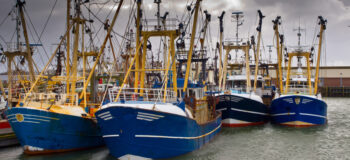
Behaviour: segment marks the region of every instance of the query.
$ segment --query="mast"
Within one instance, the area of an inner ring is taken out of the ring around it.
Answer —
[[[207,10],[204,11],[205,15],[206,19],[205,18],[204,26],[201,32],[203,32],[202,38],[200,38],[200,42],[201,46],[200,51],[200,55],[199,57],[200,59],[203,58],[204,50],[204,46],[207,30],[208,25],[211,20],[211,16],[208,12]],[[196,71],[195,74],[195,79],[199,79],[199,65],[200,64],[196,63],[195,70]],[[204,82],[205,81],[204,76],[205,78],[204,74],[206,73],[203,73],[202,81]],[[203,63],[202,61],[201,63]]]
[[[320,58],[322,47],[323,33],[325,29],[326,31],[326,26],[327,20],[326,20],[321,16],[317,17],[319,18],[320,31],[319,38],[318,50],[317,61],[316,69],[315,80],[314,94],[317,94],[318,88],[319,72],[320,60],[321,56]]]
[[[31,82],[35,82],[35,77],[34,73],[32,55],[32,51],[29,43],[29,39],[27,33],[25,18],[24,16],[23,9],[25,2],[21,2],[20,0],[17,0],[17,4],[16,7],[18,7],[16,18],[16,22],[17,40],[17,50],[15,51],[8,51],[4,52],[4,54],[8,59],[8,85],[9,91],[8,96],[9,106],[12,107],[12,77],[13,79],[12,63],[15,57],[18,56],[22,56],[26,58],[27,59],[29,71]],[[20,44],[20,36],[19,31],[20,29],[19,24],[20,26],[19,16],[21,19],[23,29],[23,33],[25,38],[26,46],[26,52],[22,52]]]
[[[254,85],[254,92],[256,92],[257,82],[258,67],[259,63],[259,59],[260,45],[261,38],[262,22],[263,18],[265,17],[260,10],[258,10],[259,20],[259,24],[257,28],[256,28],[258,32],[258,39],[256,52],[255,63],[255,68]]]
[[[35,78],[33,64],[32,53],[31,49],[27,32],[26,23],[24,16],[23,9],[23,5],[26,3],[24,2],[19,1],[21,0],[17,0],[17,3],[19,11],[22,24],[23,32],[25,40],[26,46],[26,51],[27,53],[26,58],[28,62],[28,63],[30,78],[32,82],[35,81]]]
[[[283,89],[282,72],[282,63],[281,65],[282,57],[280,47],[280,41],[279,43],[280,39],[279,41],[280,36],[278,28],[281,23],[280,21],[281,17],[279,16],[277,16],[275,20],[271,21],[274,23],[273,29],[275,30],[276,42],[277,49],[278,65],[278,77],[277,81],[279,85],[280,91],[282,93],[283,93]]]
[[[236,62],[237,60],[237,54],[238,50],[241,50],[245,52],[246,60],[246,65],[248,64],[248,66],[246,66],[246,70],[248,74],[247,75],[247,89],[249,88],[249,91],[251,86],[250,81],[250,76],[249,59],[249,46],[246,44],[240,45],[240,42],[238,34],[239,26],[241,26],[243,23],[243,12],[232,12],[232,13],[231,17],[233,18],[233,22],[236,22],[236,40],[232,42],[236,42],[237,43],[233,44],[224,45],[224,49],[226,50],[226,53],[223,67],[222,82],[223,80],[222,84],[221,89],[225,88],[226,84],[226,82],[227,76],[226,78],[227,73],[228,57],[231,50],[234,49],[236,50]],[[248,46],[248,50],[247,48]],[[249,81],[249,84],[248,83]],[[249,87],[248,86],[249,85]]]
[[[223,32],[224,28],[223,27],[223,19],[225,12],[224,10],[221,15],[222,16],[217,17],[219,18],[220,26],[220,36],[219,51],[219,59],[218,57],[219,61],[219,91],[221,90],[222,78],[223,77],[222,74],[222,48]]]
[[[110,32],[111,33],[114,26],[114,25],[119,13],[124,0],[120,0],[119,3],[118,7],[115,13],[111,23],[109,27],[108,26],[107,34],[105,38],[97,56],[94,64],[92,68],[91,67],[91,72],[90,72],[85,84],[84,85],[83,92],[85,92],[90,81],[93,75],[97,64],[100,60],[101,54],[104,52],[105,46],[110,36]],[[80,94],[79,99],[83,98],[83,95],[85,94]]]
[[[140,20],[142,15],[141,10],[141,6],[142,0],[137,0],[137,11],[136,28],[136,46],[139,46],[140,42],[140,33],[141,35]],[[139,56],[137,56],[135,60],[136,60],[135,68],[137,71],[135,73],[135,79],[134,83],[135,93],[139,92],[138,91],[138,84],[139,82],[140,68],[141,70],[140,65],[141,61],[140,60],[141,56],[140,55],[142,54],[139,54]]]
[[[67,34],[66,41],[67,48],[66,53],[67,54],[66,57],[66,76],[69,77],[70,75],[70,33],[68,30]],[[71,0],[67,0],[67,20],[66,24],[67,26],[67,31],[68,29],[70,24],[70,10]],[[69,94],[70,88],[70,84],[69,82],[65,82],[68,84],[66,84],[66,88],[67,94]]]
[[[250,72],[249,56],[249,44],[246,45],[248,46],[244,48],[245,55],[246,67],[246,75],[247,79],[246,84],[247,84],[246,87],[246,92],[250,93],[251,89],[251,85]]]
[[[80,9],[80,4],[81,0],[78,0],[75,5],[76,13],[75,13],[76,15],[73,21],[75,21],[74,35],[74,44],[73,49],[72,68],[72,72],[71,89],[71,93],[73,97],[75,93],[77,79],[78,55],[78,49],[79,45],[78,43],[79,41],[80,25],[82,23],[82,19],[80,19],[81,10]]]
[[[163,41],[163,66],[167,66],[167,38],[166,36],[162,37],[164,38]],[[167,30],[166,25],[166,19],[169,13],[170,12],[165,12],[163,16],[161,17],[162,21],[162,24],[164,28],[164,30]],[[159,60],[159,57],[158,58]]]
[[[157,25],[156,30],[160,30],[161,29],[160,20],[161,20],[160,17],[160,6],[161,0],[154,0],[154,3],[158,4],[157,5],[157,11],[156,15],[157,19]]]
[[[194,20],[193,23],[192,32],[190,42],[190,50],[189,50],[187,63],[186,70],[185,78],[183,92],[186,92],[187,88],[189,75],[191,64],[193,50],[194,44],[194,42],[197,26],[198,12],[201,0],[197,0],[195,6]]]

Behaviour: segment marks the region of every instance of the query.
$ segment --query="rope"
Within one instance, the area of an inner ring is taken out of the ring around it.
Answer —
[[[130,14],[128,14],[132,16],[129,16],[128,22],[124,33],[126,34],[128,29],[129,29],[131,20],[132,20],[132,18],[135,14],[134,10],[135,8],[136,1],[135,1],[130,9]],[[122,51],[122,47],[120,46],[124,45],[125,41],[130,39],[124,38],[122,39],[122,44],[118,43],[119,45],[119,52],[117,52],[117,54],[121,52]],[[108,87],[107,86],[104,92],[102,100],[100,106],[102,106],[102,104],[104,101],[108,91]],[[109,84],[112,78],[112,74],[110,74],[109,78],[107,82],[107,84]],[[110,69],[115,69],[116,67],[114,64],[113,67]],[[116,60],[113,60],[115,65],[117,63]],[[110,39],[113,41],[113,38]],[[109,72],[111,73],[113,72]],[[121,87],[120,89],[122,89]]]
[[[96,36],[101,29],[105,22],[103,22],[100,18],[99,19],[97,15],[99,12],[98,10],[97,14],[95,14],[84,4],[83,4],[85,8],[89,11],[89,14],[90,12],[92,16],[93,15],[101,24],[100,28],[99,29],[96,34]],[[122,38],[127,39],[127,38],[123,36],[116,32],[112,29],[112,33],[113,33]],[[107,16],[108,17],[116,6],[116,4],[114,4],[114,5],[110,11]],[[96,38],[96,37],[97,36],[93,37]]]
[[[55,2],[52,8],[51,9],[50,13],[44,25],[42,32],[40,33],[39,40],[40,40],[44,32],[51,17],[54,9],[57,3],[57,0],[55,0]]]
[[[13,6],[10,11],[5,18],[1,21],[0,26],[0,28],[11,14],[16,6]]]
[[[36,30],[34,25],[33,24],[29,15],[24,7],[23,8],[25,14],[28,18],[30,23],[33,28],[34,32],[38,39],[39,40],[35,43],[40,42],[42,45],[42,43],[38,34]],[[32,41],[35,41],[34,37],[30,28],[28,26],[28,31],[29,29],[31,36],[32,34],[31,38],[34,40]],[[43,49],[48,60],[49,56],[48,58],[48,53],[47,53],[45,48],[42,46]],[[43,64],[45,63],[42,56],[39,56]],[[38,68],[36,68],[37,70],[37,72],[39,72]],[[35,64],[35,61],[33,61],[33,64]]]

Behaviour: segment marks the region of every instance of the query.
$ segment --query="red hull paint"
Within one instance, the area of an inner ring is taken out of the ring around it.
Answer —
[[[224,128],[225,127],[242,127],[251,126],[262,125],[266,123],[267,122],[257,122],[253,123],[248,123],[234,124],[224,123],[222,124]]]
[[[11,127],[8,121],[3,121],[5,122],[0,122],[0,129],[11,128]]]

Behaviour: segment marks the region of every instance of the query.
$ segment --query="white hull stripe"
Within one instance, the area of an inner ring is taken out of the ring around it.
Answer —
[[[327,117],[319,115],[313,114],[304,113],[300,113],[300,115],[311,116],[323,118],[327,118]]]
[[[113,118],[114,117],[106,117],[108,118],[104,118],[104,120],[109,120]]]
[[[22,122],[16,121],[10,121],[13,123],[36,123],[37,124],[41,122],[29,121],[20,121]]]
[[[295,115],[297,113],[293,112],[290,112],[286,113],[282,113],[276,114],[272,114],[272,116],[278,116],[291,115]]]
[[[99,116],[99,117],[104,119],[108,117],[111,117],[111,114],[105,114],[107,115]]]
[[[307,116],[311,116],[323,118],[327,118],[327,117],[319,115],[314,114],[302,113],[298,113],[301,115]],[[291,115],[296,115],[296,113],[292,112],[290,113],[286,113],[274,114],[271,116],[276,116]]]
[[[222,108],[224,109],[217,109],[217,111],[220,111],[227,110],[227,108]]]
[[[32,118],[28,117],[24,117],[25,121],[26,119],[35,120],[48,122],[51,120],[42,119]]]
[[[254,114],[265,115],[269,115],[266,113],[256,112],[252,111],[244,110],[233,108],[230,109],[232,110],[242,112],[250,113]]]
[[[111,115],[109,111],[102,113],[98,115],[97,116],[104,120],[108,120],[113,119],[113,116]]]
[[[138,115],[143,115],[155,117],[163,118],[165,116],[153,114],[141,112],[138,112]]]
[[[109,117],[103,117],[102,119],[104,120],[108,120],[114,118],[111,116],[107,116]]]
[[[103,138],[114,137],[119,137],[119,134],[114,134],[110,135],[104,135]]]
[[[144,115],[139,115],[141,114],[137,115],[137,117],[144,118],[155,119],[159,119],[159,117],[155,117]]]
[[[196,139],[204,137],[208,135],[209,135],[217,130],[221,127],[221,123],[218,127],[211,131],[203,135],[194,137],[182,137],[172,136],[168,136],[152,135],[135,135],[135,137],[144,138],[159,138],[174,139]]]
[[[49,117],[45,116],[41,116],[29,114],[22,114],[23,116],[27,116],[36,117],[49,119],[56,120],[60,120],[57,118]],[[15,116],[15,114],[10,114],[12,115],[8,115],[8,117],[13,116]]]
[[[8,120],[15,120],[17,118],[13,117],[12,118],[8,118]]]
[[[110,112],[108,111],[103,113],[102,113],[97,116],[101,117],[106,114],[110,114]]]
[[[137,117],[138,120],[144,120],[149,121],[153,121],[153,119],[150,119]]]

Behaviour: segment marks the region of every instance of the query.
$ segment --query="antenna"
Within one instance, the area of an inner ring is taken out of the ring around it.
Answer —
[[[154,3],[158,4],[157,5],[157,11],[156,15],[157,19],[157,25],[156,30],[160,30],[161,29],[160,20],[161,22],[160,11],[160,6],[161,0],[154,0]]]
[[[305,29],[302,29],[300,25],[300,16],[299,18],[299,24],[298,28],[294,29],[293,30],[293,31],[297,31],[298,33],[297,32],[298,40],[298,47],[301,48],[300,44],[301,46],[300,42],[301,36],[301,31],[305,31]]]
[[[268,45],[266,46],[270,49],[268,50],[269,52],[269,63],[272,63],[271,57],[272,49],[273,45]]]
[[[244,20],[243,17],[244,17],[243,12],[232,12],[232,13],[231,17],[233,18],[232,22],[236,22],[236,41],[237,45],[238,45],[240,41],[239,38],[238,31],[239,33],[239,26],[243,25]]]

